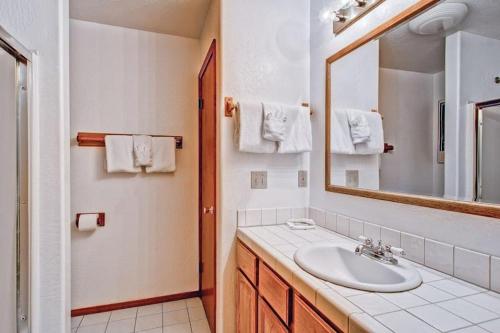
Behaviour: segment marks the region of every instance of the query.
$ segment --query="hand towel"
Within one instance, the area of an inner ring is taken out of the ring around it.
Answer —
[[[283,107],[283,105],[270,103],[263,103],[264,121],[262,134],[263,138],[267,140],[276,142],[280,142],[284,141],[285,137],[286,125],[287,119],[286,112]]]
[[[152,137],[144,135],[133,135],[134,157],[134,164],[136,167],[147,166],[152,166]]]
[[[312,149],[312,133],[310,117],[310,110],[308,107],[294,106],[286,106],[285,109],[287,117],[285,137],[284,141],[278,143],[278,153],[284,154],[289,153],[297,153],[310,152]]]
[[[106,155],[107,173],[117,173],[121,172],[126,173],[136,173],[141,172],[141,168],[134,165],[133,148],[133,140],[132,136],[107,135],[105,137]]]
[[[367,155],[382,154],[384,151],[384,135],[382,119],[381,115],[377,112],[368,112],[368,111],[364,113],[370,128],[370,139],[366,142],[355,145],[355,153],[359,155]]]
[[[276,143],[271,141],[265,140],[262,136],[263,116],[262,103],[238,103],[235,114],[235,129],[234,136],[236,145],[241,152],[256,153],[275,153],[277,147]]]
[[[176,169],[176,158],[175,154],[176,150],[176,143],[175,138],[171,137],[152,137],[152,152],[153,158],[152,165],[146,168],[146,173],[161,173],[174,172]]]
[[[354,145],[361,143],[366,142],[370,140],[370,134],[371,134],[369,125],[367,120],[364,114],[364,111],[352,110],[348,110],[347,113],[348,121],[350,128],[350,132],[352,141]]]
[[[355,154],[355,148],[351,137],[347,111],[346,109],[333,109],[331,113],[331,129],[330,133],[331,139],[330,143],[331,147],[331,153],[338,154],[351,155]]]

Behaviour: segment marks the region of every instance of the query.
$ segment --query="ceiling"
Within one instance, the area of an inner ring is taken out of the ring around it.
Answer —
[[[161,33],[193,38],[199,38],[211,0],[70,0],[70,16],[71,18],[124,27]]]
[[[440,35],[423,36],[415,34],[408,29],[408,22],[385,34],[380,40],[380,47],[381,51],[380,55],[381,67],[433,74],[444,70],[445,66],[445,36],[460,30],[500,40],[500,0],[448,0],[444,2],[465,3],[469,10],[468,15],[457,29]]]

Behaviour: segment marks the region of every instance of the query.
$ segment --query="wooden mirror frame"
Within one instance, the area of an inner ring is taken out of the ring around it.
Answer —
[[[331,184],[331,147],[330,143],[331,137],[331,98],[330,94],[331,86],[331,64],[371,41],[378,38],[386,32],[398,26],[440,2],[442,0],[421,0],[391,19],[382,24],[367,34],[346,47],[337,52],[326,60],[326,70],[325,137],[325,191],[388,201],[399,203],[426,207],[443,210],[496,218],[500,218],[500,205],[443,199],[429,196],[416,195],[345,187]]]

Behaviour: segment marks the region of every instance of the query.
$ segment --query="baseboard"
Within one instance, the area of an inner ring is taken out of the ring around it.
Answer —
[[[156,297],[138,300],[129,301],[110,304],[87,307],[86,308],[74,309],[71,312],[71,316],[73,317],[92,314],[105,312],[135,307],[149,305],[178,300],[191,298],[200,296],[200,291],[190,291],[192,292],[187,292],[176,294]]]

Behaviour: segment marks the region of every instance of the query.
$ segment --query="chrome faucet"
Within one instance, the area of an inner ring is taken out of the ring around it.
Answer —
[[[392,245],[383,245],[380,239],[375,246],[372,239],[364,236],[360,236],[359,239],[363,242],[357,246],[355,250],[355,254],[360,256],[364,255],[372,259],[379,261],[383,263],[397,265],[399,261],[393,256],[402,256],[407,255],[403,249],[391,246]]]

